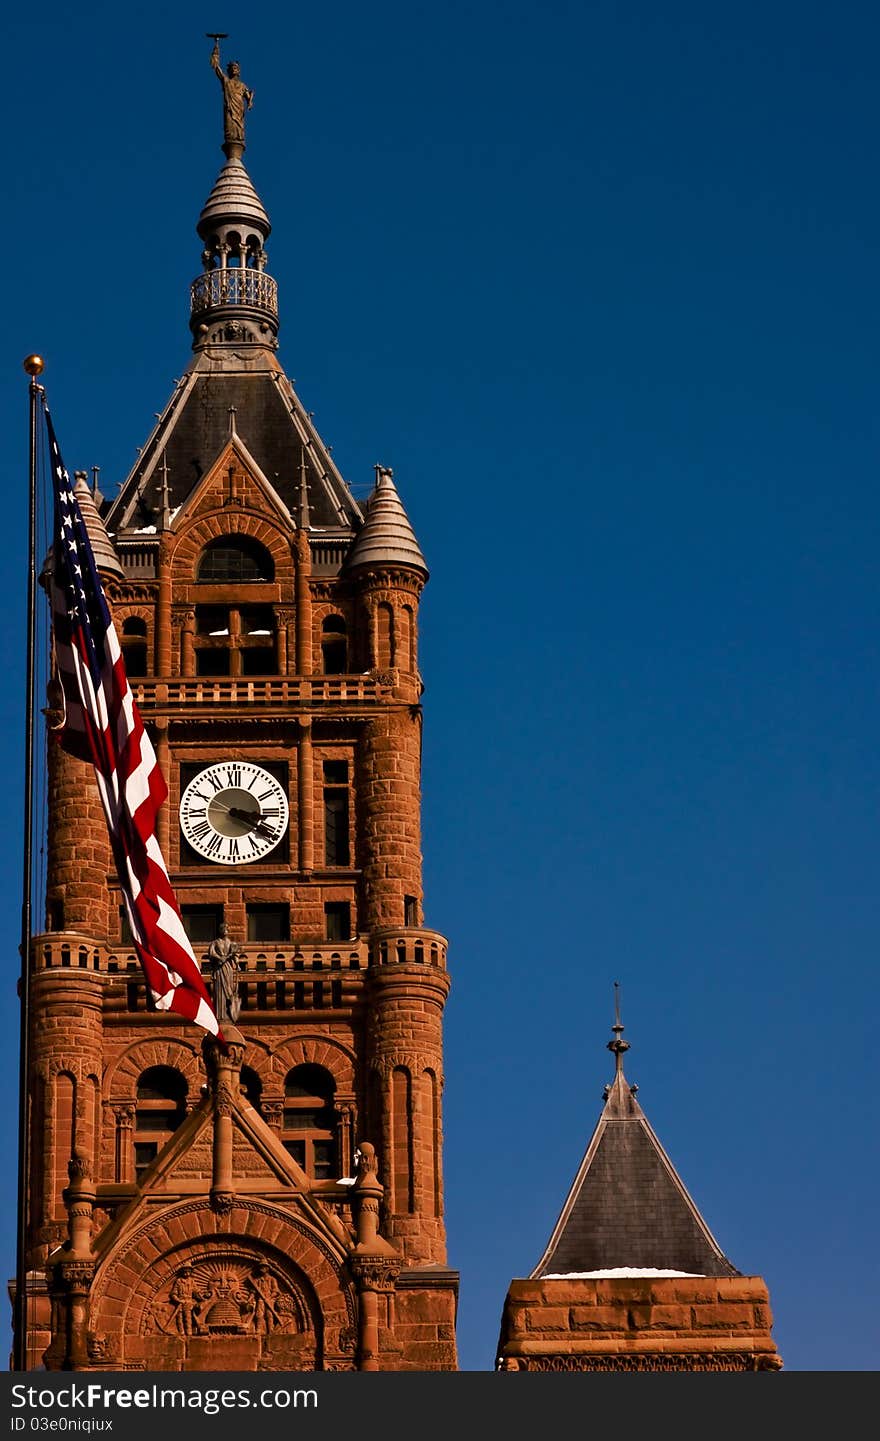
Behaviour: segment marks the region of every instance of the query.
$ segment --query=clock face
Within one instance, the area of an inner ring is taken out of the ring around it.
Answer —
[[[205,768],[188,784],[182,795],[179,813],[182,832],[191,847],[207,859],[226,865],[239,865],[256,861],[273,849],[286,831],[289,817],[287,798],[279,781],[264,769],[250,762],[225,760]]]

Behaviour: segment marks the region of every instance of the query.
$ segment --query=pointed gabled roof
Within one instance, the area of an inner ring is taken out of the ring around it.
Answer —
[[[363,565],[405,565],[419,570],[427,576],[427,567],[410,522],[393,481],[392,470],[377,465],[375,487],[367,503],[366,518],[348,558],[348,569]]]
[[[156,524],[162,509],[163,464],[167,461],[171,505],[175,511],[184,506],[229,439],[229,412],[234,411],[237,434],[291,516],[301,509],[303,463],[305,467],[311,528],[353,536],[363,515],[286,375],[268,349],[245,357],[227,349],[224,353],[199,352],[179,383],[106,517],[109,527],[122,535]]]
[[[657,1138],[623,1074],[622,1054],[629,1044],[620,1038],[623,1028],[617,1020],[615,1040],[608,1045],[616,1054],[616,1076],[606,1093],[606,1103],[548,1244],[531,1278],[624,1270],[712,1276],[735,1276],[740,1274],[723,1254]]]

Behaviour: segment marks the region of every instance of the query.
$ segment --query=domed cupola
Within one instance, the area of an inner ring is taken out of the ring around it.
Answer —
[[[269,218],[243,163],[245,113],[252,103],[253,94],[240,79],[237,62],[231,62],[224,72],[220,65],[217,45],[210,60],[223,88],[225,163],[200,214],[197,231],[205,246],[202,253],[203,273],[192,283],[190,324],[196,349],[222,344],[276,346],[278,326],[277,284],[266,272],[265,242],[271,231]]]

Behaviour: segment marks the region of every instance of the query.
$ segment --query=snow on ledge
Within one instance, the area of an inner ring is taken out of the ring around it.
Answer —
[[[642,1278],[646,1277],[667,1278],[699,1277],[705,1273],[693,1273],[670,1269],[621,1267],[583,1272],[555,1273],[547,1273],[536,1279],[598,1279],[621,1278]]]

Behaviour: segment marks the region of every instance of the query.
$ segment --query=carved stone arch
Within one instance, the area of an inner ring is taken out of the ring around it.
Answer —
[[[49,1077],[53,1080],[57,1078],[60,1073],[67,1073],[75,1083],[82,1083],[84,1068],[83,1063],[76,1057],[51,1057],[48,1062]]]
[[[141,619],[149,626],[155,619],[155,608],[142,604],[138,604],[125,601],[118,604],[114,609],[114,623],[119,630],[126,620],[135,618]]]
[[[285,1078],[291,1069],[303,1064],[319,1065],[330,1073],[336,1083],[337,1092],[350,1093],[354,1090],[355,1070],[355,1056],[351,1049],[335,1039],[318,1033],[292,1037],[276,1046],[272,1066],[272,1080],[277,1093],[281,1094]]]
[[[115,1101],[135,1101],[138,1078],[146,1070],[156,1066],[167,1066],[180,1072],[187,1081],[189,1101],[198,1098],[204,1078],[199,1054],[193,1046],[171,1037],[161,1039],[136,1041],[125,1050],[108,1069],[105,1076],[104,1095]]]
[[[372,1069],[378,1070],[382,1077],[386,1081],[394,1070],[406,1070],[411,1078],[415,1077],[431,1065],[431,1060],[423,1054],[396,1051],[392,1053],[376,1057],[372,1064]]]
[[[91,1331],[104,1338],[107,1356],[116,1363],[154,1360],[151,1347],[159,1346],[168,1358],[160,1369],[177,1369],[169,1353],[176,1350],[181,1358],[194,1341],[222,1348],[230,1336],[247,1337],[254,1351],[255,1369],[323,1369],[328,1362],[335,1369],[353,1361],[357,1316],[356,1296],[340,1250],[305,1219],[262,1201],[236,1202],[224,1216],[216,1216],[206,1198],[174,1205],[129,1231],[101,1264],[90,1297]],[[272,1276],[275,1317],[256,1306],[255,1276]],[[192,1278],[200,1294],[192,1297],[189,1325],[186,1320],[186,1287],[179,1287],[180,1278]],[[217,1277],[216,1292],[210,1290],[211,1276]]]
[[[170,542],[169,561],[173,583],[187,584],[196,582],[198,562],[205,547],[213,541],[236,535],[246,536],[262,545],[270,553],[275,571],[275,582],[287,588],[293,584],[294,570],[288,534],[284,529],[280,517],[276,522],[262,513],[244,508],[236,508],[234,512],[219,512],[197,517],[183,526]]]
[[[349,618],[347,614],[345,605],[335,597],[328,596],[325,600],[315,600],[312,609],[313,618],[320,627],[327,618],[337,616],[344,621],[347,628],[349,624]]]
[[[272,1046],[252,1036],[246,1038],[246,1046],[242,1059],[242,1066],[247,1066],[256,1073],[265,1087],[267,1083],[271,1085],[272,1073]]]

